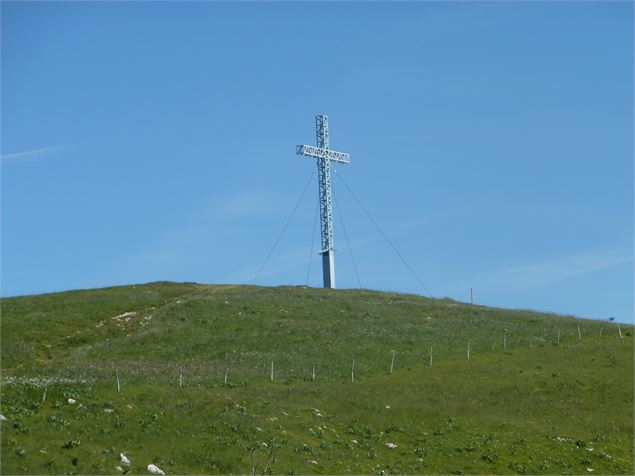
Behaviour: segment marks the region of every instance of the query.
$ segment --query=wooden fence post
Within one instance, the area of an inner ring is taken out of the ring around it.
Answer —
[[[390,372],[388,373],[392,374],[393,372],[394,365],[395,353],[396,353],[393,349],[392,354],[392,358],[390,368]]]

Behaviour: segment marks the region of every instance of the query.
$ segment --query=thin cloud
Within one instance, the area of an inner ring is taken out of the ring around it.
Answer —
[[[633,262],[633,257],[631,253],[623,252],[598,252],[591,253],[571,255],[552,260],[547,260],[528,265],[508,268],[500,271],[491,276],[493,280],[503,282],[508,286],[519,288],[533,287],[550,284],[589,273]]]
[[[63,149],[70,147],[68,146],[53,146],[49,147],[34,149],[25,151],[2,155],[0,158],[2,164],[15,163],[29,160],[37,158],[48,157],[54,152]]]

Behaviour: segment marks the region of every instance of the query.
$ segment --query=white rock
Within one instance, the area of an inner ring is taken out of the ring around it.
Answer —
[[[160,475],[165,476],[165,475],[164,471],[160,469],[160,468],[153,464],[149,464],[147,467],[147,469],[150,473]]]
[[[0,414],[0,421],[4,421],[8,419],[4,416],[5,415]]]
[[[591,468],[586,468],[587,472],[592,472],[595,470]]]
[[[116,466],[115,469],[116,470],[123,473],[124,470],[123,469],[121,466]]]
[[[392,443],[386,443],[386,446],[391,449],[397,448],[397,445]]]
[[[108,413],[112,413],[114,410],[109,408],[105,408],[107,409],[104,409],[104,412]]]
[[[391,407],[388,405],[385,406],[386,409],[390,409]]]
[[[311,464],[318,465],[318,462],[314,460],[307,460],[307,462]]]
[[[122,453],[119,454],[119,459],[123,464],[130,465],[131,463],[129,459]]]
[[[75,404],[76,402],[76,400],[71,398],[69,398],[68,401],[69,404]]]

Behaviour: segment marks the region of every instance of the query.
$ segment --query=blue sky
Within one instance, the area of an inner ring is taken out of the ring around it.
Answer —
[[[2,2],[2,296],[162,280],[193,281],[208,283],[251,283],[315,168],[313,160],[295,156],[295,144],[315,142],[314,115],[329,114],[331,147],[351,153],[351,164],[336,168],[434,296],[468,300],[471,286],[477,303],[633,322],[633,6],[631,2],[307,3],[24,3]],[[423,290],[336,178],[333,189],[339,205],[335,221],[337,287],[358,287],[339,216],[343,218],[363,287],[425,294]],[[313,256],[309,285],[322,283],[313,228],[318,187],[314,176],[305,198],[256,284],[305,284],[309,259]]]

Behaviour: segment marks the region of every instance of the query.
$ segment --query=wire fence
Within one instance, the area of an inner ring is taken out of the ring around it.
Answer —
[[[222,359],[208,361],[192,360],[161,362],[150,360],[90,360],[39,368],[23,368],[1,377],[2,385],[27,385],[37,387],[57,385],[109,382],[124,390],[127,383],[160,383],[178,386],[241,386],[251,383],[269,381],[290,383],[299,381],[334,382],[367,380],[380,375],[427,366],[450,365],[462,360],[477,361],[481,358],[520,352],[538,352],[546,346],[553,347],[574,348],[581,343],[590,341],[612,345],[619,345],[633,334],[631,326],[623,331],[621,325],[594,325],[584,330],[580,325],[551,329],[547,333],[537,332],[522,335],[503,331],[489,338],[459,338],[447,341],[431,340],[407,346],[397,347],[371,345],[335,355],[326,353],[306,355],[300,349],[284,352],[245,350],[228,354]]]

